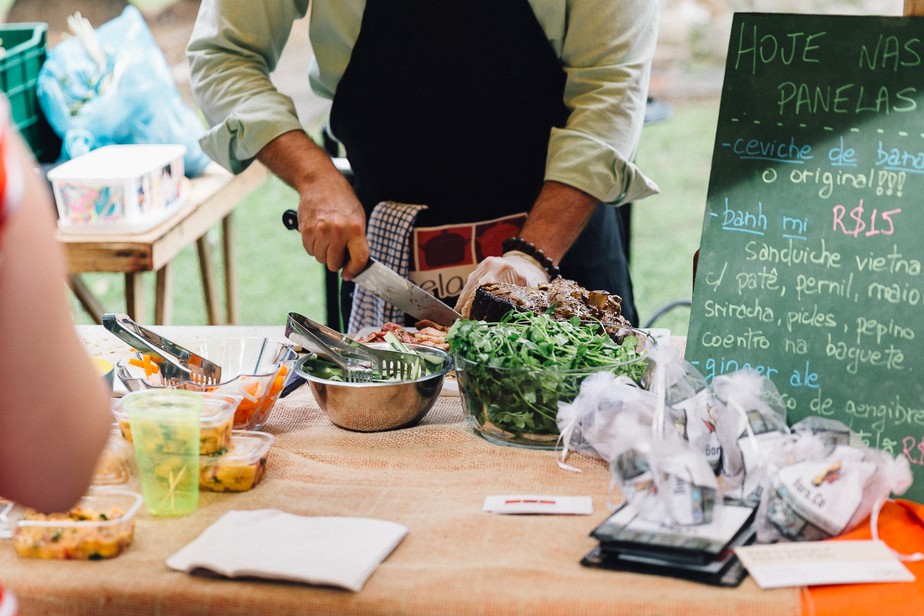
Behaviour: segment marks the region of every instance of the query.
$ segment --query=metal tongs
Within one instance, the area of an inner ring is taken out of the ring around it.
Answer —
[[[151,354],[154,362],[159,368],[165,385],[174,385],[186,380],[201,385],[216,385],[221,382],[221,366],[137,324],[125,314],[105,313],[102,317],[102,324],[106,329],[131,346],[143,353]]]
[[[335,330],[297,313],[289,312],[286,327],[286,337],[311,351],[328,359],[340,366],[344,380],[348,382],[372,382],[373,370],[377,372],[380,379],[410,380],[425,372],[425,360],[415,353],[409,353],[392,350],[376,349],[358,342]]]
[[[334,363],[340,367],[342,377],[345,382],[352,383],[370,383],[374,380],[371,366],[371,362],[353,357],[347,357],[328,345],[319,337],[309,330],[287,332],[287,338],[308,350]]]

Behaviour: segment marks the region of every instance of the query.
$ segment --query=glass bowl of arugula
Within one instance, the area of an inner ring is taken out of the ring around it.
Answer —
[[[543,313],[523,313],[511,312],[502,321],[493,323],[467,320],[456,321],[446,337],[453,355],[466,421],[486,439],[499,444],[546,449],[556,449],[559,435],[556,420],[559,402],[571,402],[577,395],[584,378],[600,370],[626,376],[642,385],[647,371],[649,350],[656,344],[651,336],[639,330],[624,329],[612,338],[600,322],[583,322],[576,318],[562,321]]]

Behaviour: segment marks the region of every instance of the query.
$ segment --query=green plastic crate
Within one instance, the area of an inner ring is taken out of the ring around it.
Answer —
[[[13,122],[28,144],[39,162],[54,162],[60,154],[61,141],[47,122],[38,102],[36,88],[39,72],[46,58],[46,47],[47,23],[12,23],[0,25],[0,37],[4,51],[0,57],[0,88],[9,100]]]

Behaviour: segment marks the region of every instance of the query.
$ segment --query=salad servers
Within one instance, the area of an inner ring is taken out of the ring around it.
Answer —
[[[171,386],[186,381],[202,385],[218,385],[221,381],[221,366],[199,355],[160,335],[137,324],[128,315],[110,312],[102,315],[102,324],[106,329],[137,350],[152,355],[153,362],[159,366],[164,384]]]
[[[326,341],[311,330],[297,326],[291,328],[292,320],[291,313],[286,330],[286,337],[310,351],[334,363],[340,367],[343,380],[349,383],[372,383],[373,377],[371,362],[354,357],[347,357],[331,346]]]
[[[358,342],[335,330],[297,313],[290,312],[287,320],[286,335],[291,341],[300,342],[292,336],[302,335],[320,342],[343,357],[367,363],[371,369],[376,371],[380,379],[413,380],[426,371],[425,360],[416,353],[373,348]],[[310,344],[308,348],[315,350]]]

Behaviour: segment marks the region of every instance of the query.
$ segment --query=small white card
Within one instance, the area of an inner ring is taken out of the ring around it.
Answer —
[[[592,498],[588,496],[560,496],[538,495],[491,495],[484,498],[483,511],[500,514],[555,514],[578,515],[589,515],[593,513],[593,507]]]
[[[881,541],[859,540],[845,541],[801,542],[746,546],[735,548],[737,556],[758,585],[763,589],[834,584],[880,583],[887,582],[910,582],[915,580],[914,575],[905,567],[894,553]]]

